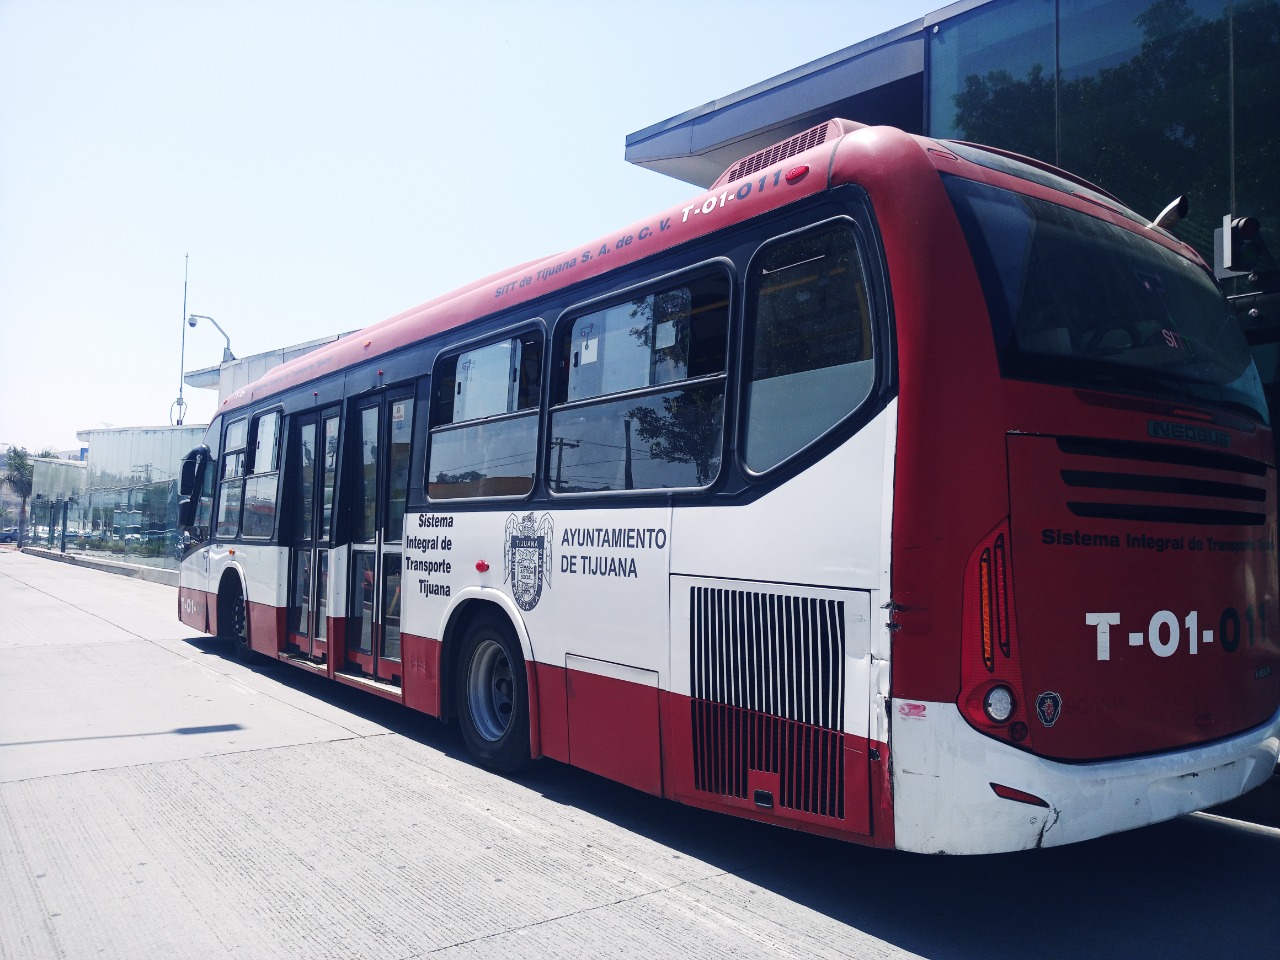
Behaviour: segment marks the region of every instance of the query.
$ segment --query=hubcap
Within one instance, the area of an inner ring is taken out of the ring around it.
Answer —
[[[504,735],[510,724],[514,709],[514,682],[510,661],[500,644],[491,639],[480,642],[472,657],[468,674],[467,697],[470,714],[480,735],[489,742],[496,742]]]

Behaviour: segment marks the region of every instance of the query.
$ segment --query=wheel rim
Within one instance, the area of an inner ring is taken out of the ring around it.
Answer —
[[[477,731],[486,741],[495,742],[505,734],[510,725],[514,710],[515,689],[511,663],[503,647],[494,640],[484,640],[477,647],[472,657],[468,673],[467,696],[469,710]]]
[[[247,619],[244,601],[238,597],[233,600],[232,619],[232,641],[239,649],[244,650],[248,648],[247,626]]]

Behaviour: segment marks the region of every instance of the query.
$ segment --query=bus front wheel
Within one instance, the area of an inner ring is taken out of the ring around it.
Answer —
[[[498,615],[482,613],[471,622],[462,641],[456,676],[456,700],[462,736],[469,751],[481,766],[502,774],[514,774],[530,762],[528,692],[525,663],[521,649],[508,623]]]
[[[231,590],[221,598],[221,608],[219,612],[219,632],[229,647],[229,651],[242,663],[251,664],[255,658],[254,653],[249,643],[247,610],[243,595],[239,590]]]

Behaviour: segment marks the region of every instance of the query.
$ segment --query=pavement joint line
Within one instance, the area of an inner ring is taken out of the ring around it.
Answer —
[[[655,896],[678,891],[682,888],[719,878],[732,876],[731,871],[718,871],[706,876],[682,881],[607,902],[545,918],[536,922],[512,927],[481,936],[459,941],[431,949],[425,952],[416,952],[396,959],[398,960],[415,960],[454,949],[488,941],[577,917]]]
[[[75,609],[107,624],[142,642],[148,643],[171,655],[185,660],[201,668],[224,678],[251,691],[320,721],[331,724],[342,730],[346,730],[354,738],[361,738],[360,734],[343,725],[296,704],[287,703],[283,699],[263,690],[256,689],[239,678],[210,666],[195,656],[181,649],[175,649],[158,640],[140,635],[92,611],[79,606],[74,602],[62,598],[14,576],[6,571],[0,571],[0,575],[42,595],[61,603],[66,603]],[[180,637],[168,638],[174,642],[185,643]]]
[[[124,626],[115,623],[98,613],[80,606],[73,601],[67,600],[37,586],[12,575],[8,571],[0,570],[0,575],[35,592],[61,603],[66,603],[81,612],[138,639],[153,643],[157,642],[138,634]]]
[[[215,760],[220,758],[324,744],[341,743],[397,735],[392,731],[385,731],[363,735],[348,731],[352,735],[326,739],[232,750],[192,757],[176,758],[63,772],[0,782],[0,791],[12,785],[36,783],[42,781],[92,774],[194,762],[200,760]]]

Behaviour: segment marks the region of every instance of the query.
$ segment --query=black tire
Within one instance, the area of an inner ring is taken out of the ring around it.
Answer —
[[[227,645],[227,652],[244,664],[252,664],[256,658],[249,642],[246,605],[242,593],[238,590],[231,590],[221,598],[219,614],[219,634]]]
[[[529,743],[529,708],[525,661],[520,647],[508,622],[499,614],[481,613],[469,624],[462,640],[454,676],[457,711],[464,744],[481,766],[504,775],[514,774],[531,763]]]

